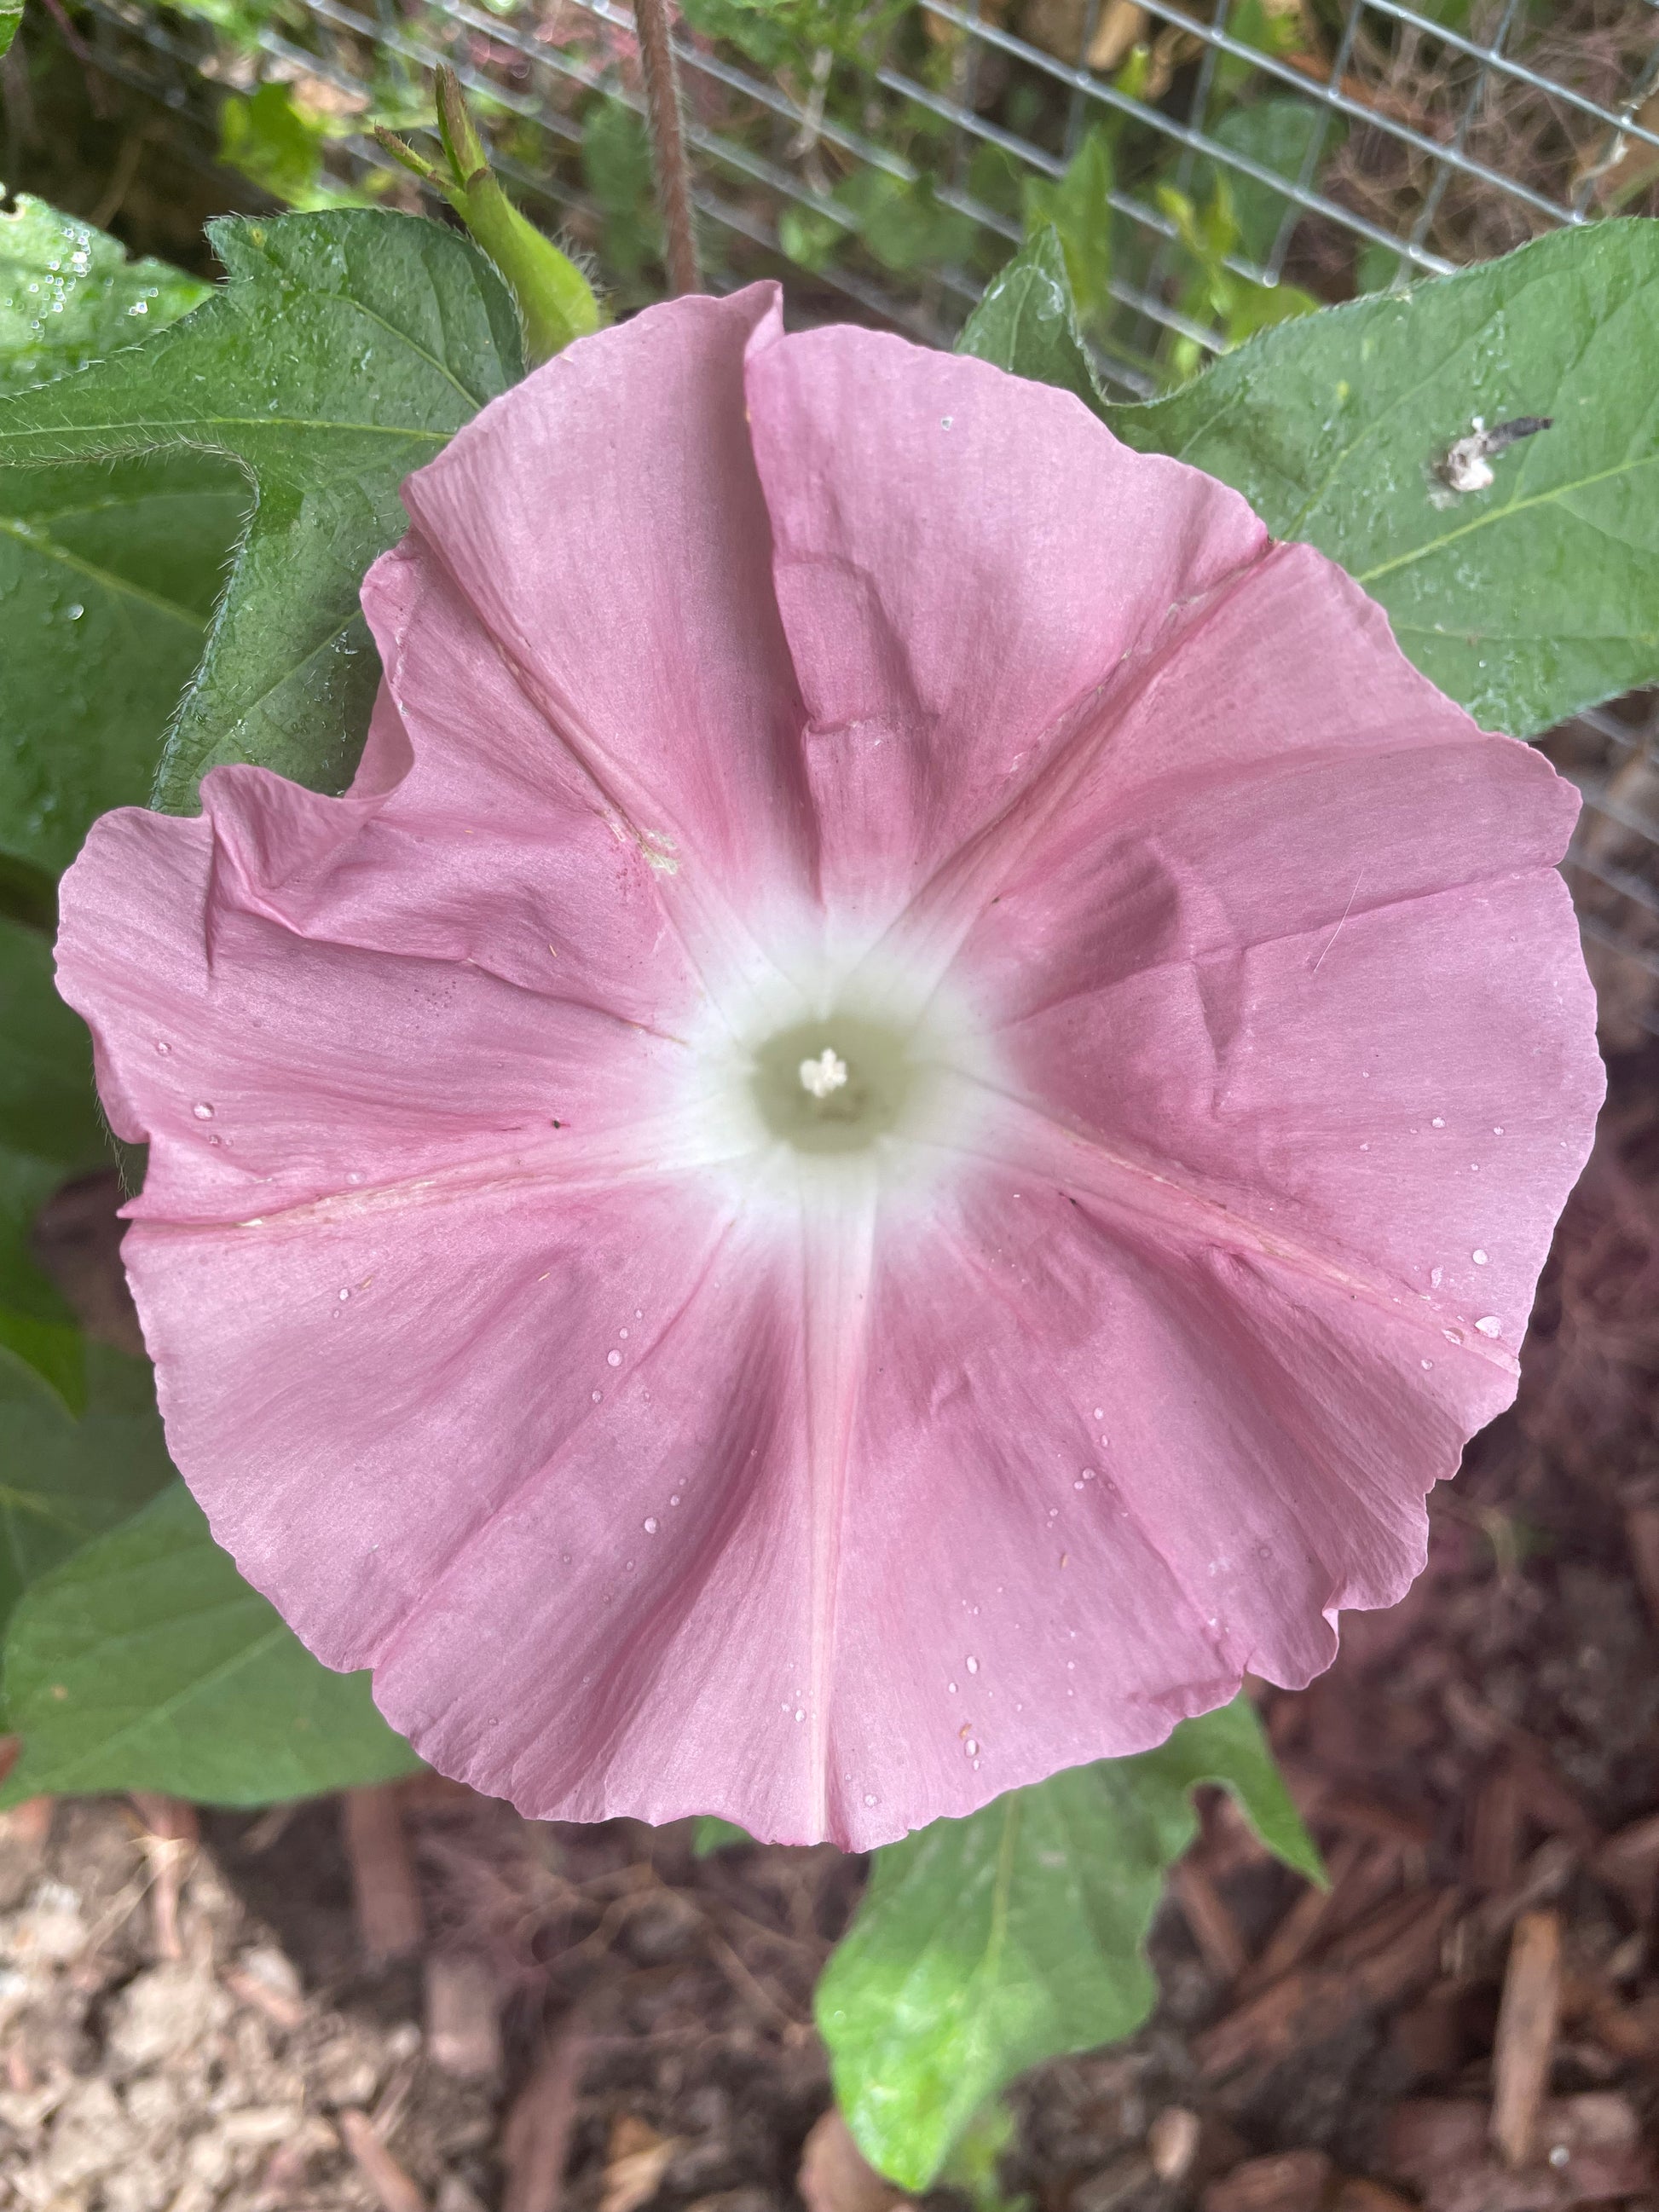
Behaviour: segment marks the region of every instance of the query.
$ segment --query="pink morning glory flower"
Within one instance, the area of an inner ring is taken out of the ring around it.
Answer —
[[[1558,861],[1577,800],[1540,755],[1479,729],[1403,659],[1376,605],[1316,551],[1272,543],[1242,499],[1189,467],[1127,452],[1071,396],[858,329],[784,336],[772,289],[680,301],[578,344],[488,408],[406,486],[411,528],[363,591],[386,672],[362,769],[338,799],[242,766],[209,775],[198,820],[122,810],[99,823],[64,887],[62,989],[92,1024],[112,1122],[152,1148],[125,1248],[176,1462],[244,1571],[331,1667],[373,1668],[380,1706],[434,1765],[541,1816],[726,1814],[760,1837],[866,1847],[1077,1762],[1146,1747],[1256,1674],[1299,1686],[1332,1659],[1339,1609],[1393,1603],[1424,1561],[1426,1490],[1512,1394],[1533,1285],[1601,1094],[1590,995]]]

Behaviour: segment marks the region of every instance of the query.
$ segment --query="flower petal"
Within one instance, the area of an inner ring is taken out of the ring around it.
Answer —
[[[687,1182],[563,1193],[494,1186],[230,1230],[137,1224],[126,1248],[175,1455],[240,1566],[331,1665],[373,1666],[381,1707],[437,1766],[541,1817],[669,1819],[713,1808],[765,1838],[866,1848],[1079,1759],[1140,1749],[1232,1693],[1244,1668],[1297,1684],[1329,1662],[1335,1607],[1392,1602],[1422,1562],[1425,1483],[1453,1468],[1464,1432],[1508,1398],[1514,1362],[1478,1338],[1425,1375],[1416,1313],[1368,1304],[1273,1254],[1235,1250],[1130,1190],[1068,1191],[992,1171],[919,1236],[842,1238],[809,1236],[817,1266],[802,1278],[799,1239],[757,1234]],[[868,1335],[844,1326],[868,1288]]]
[[[125,1253],[159,1372],[171,1449],[237,1564],[331,1665],[374,1668],[382,1708],[438,1765],[538,1815],[665,1820],[711,1808],[789,1841],[824,1833],[821,1727],[810,1724],[815,1532],[807,1495],[799,1245],[750,1237],[703,1184],[645,1182],[627,1190],[482,1187],[232,1229],[135,1224]]]
[[[570,351],[489,410],[408,489],[414,528],[365,590],[387,677],[358,781],[331,800],[245,769],[208,778],[202,821],[107,817],[64,884],[64,991],[92,1020],[112,1115],[153,1152],[126,1249],[176,1460],[244,1570],[332,1664],[373,1666],[386,1711],[436,1764],[542,1815],[726,1814],[762,1836],[865,1847],[1082,1759],[1141,1748],[1256,1672],[1297,1683],[1329,1661],[1338,1608],[1390,1602],[1422,1561],[1425,1490],[1514,1389],[1516,1343],[1550,1221],[1585,1151],[1599,1088],[1589,992],[1558,877],[1572,800],[1535,756],[1481,733],[1407,668],[1364,595],[1304,549],[1271,550],[1242,501],[1178,465],[1129,455],[1068,398],[859,331],[781,339],[770,294],[677,302]],[[830,1016],[905,1039],[885,1150],[820,1155],[774,1141],[756,1050]]]
[[[1266,532],[1240,497],[1195,470],[1125,448],[1071,395],[1014,378],[975,360],[924,351],[890,336],[837,327],[787,337],[750,356],[748,382],[755,450],[771,517],[777,595],[809,714],[805,756],[822,838],[821,886],[841,921],[857,916],[872,933],[885,925],[957,847],[999,811],[1044,762],[1056,723],[1099,687],[1123,680],[1119,664],[1167,636],[1170,617],[1265,550]]]
[[[768,523],[745,430],[742,362],[746,346],[765,347],[781,329],[776,286],[758,284],[729,299],[681,298],[574,346],[489,406],[404,487],[418,537],[439,555],[465,597],[561,736],[667,866],[699,863],[708,896],[760,881],[805,889],[811,857],[798,759],[802,709],[769,586]]]
[[[1095,768],[1040,842],[1009,871],[961,952],[1024,1096],[1060,1122],[1175,1186],[1222,1203],[1254,1231],[1305,1243],[1391,1291],[1409,1291],[1441,1324],[1520,1341],[1554,1219],[1587,1155],[1603,1086],[1591,993],[1558,861],[1577,811],[1577,796],[1538,753],[1482,732],[1405,663],[1377,611],[1341,573],[1306,548],[1280,548],[1225,598],[1102,740]]]
[[[638,1000],[617,1013],[585,995],[580,962],[569,961],[571,992],[548,945],[549,905],[574,922],[585,884],[580,850],[557,890],[544,889],[545,848],[495,846],[481,861],[465,836],[415,848],[404,825],[385,832],[356,800],[327,801],[255,769],[231,769],[206,779],[204,817],[186,822],[128,808],[102,817],[63,884],[58,987],[94,1029],[100,1091],[118,1134],[153,1146],[138,1218],[234,1220],[444,1172],[520,1174],[530,1162],[556,1182],[572,1146],[620,1141],[622,1165],[653,1151],[652,1103],[669,1087],[685,1048],[643,1021]],[[644,958],[662,931],[647,869],[594,820],[603,854],[603,904],[590,910],[584,937],[624,927],[630,869],[639,874]],[[650,996],[682,1011],[696,993],[671,942],[649,968]],[[465,953],[473,921],[507,973],[491,973]],[[493,915],[476,870],[501,864]],[[409,915],[411,880],[424,886],[418,921]]]
[[[1298,1686],[1333,1657],[1336,1608],[1391,1604],[1424,1563],[1425,1486],[1455,1469],[1464,1437],[1511,1395],[1514,1361],[1478,1336],[1456,1351],[1426,1332],[1408,1304],[1365,1299],[1300,1263],[1230,1240],[1223,1217],[1184,1221],[1154,1194],[1097,1189],[1051,1158],[1028,1177],[992,1174],[969,1186],[934,1237],[882,1240],[871,1303],[871,1356],[849,1470],[836,1653],[835,1772],[861,1778],[840,1810],[846,1833],[867,1844],[1081,1761],[1157,1744],[1176,1720],[1225,1701],[1247,1670]]]

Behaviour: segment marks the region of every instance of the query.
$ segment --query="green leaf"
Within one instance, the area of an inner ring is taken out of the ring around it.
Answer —
[[[1322,1888],[1326,1881],[1322,1861],[1287,1790],[1253,1706],[1242,1696],[1226,1705],[1178,1726],[1163,1746],[1130,1759],[1107,1764],[1130,1770],[1140,1785],[1185,1791],[1206,1783],[1224,1787],[1233,1796],[1261,1843],[1286,1865]]]
[[[313,209],[354,197],[324,173],[324,153],[332,134],[329,120],[297,101],[289,83],[271,81],[246,96],[232,94],[224,102],[220,113],[220,159],[226,166],[238,169],[276,198],[297,208]]]
[[[51,878],[70,860],[97,813],[148,797],[166,726],[201,654],[212,609],[249,495],[245,477],[229,462],[183,453],[120,462],[0,471],[0,683],[6,701],[9,743],[0,753],[0,855],[9,909],[47,922]],[[0,394],[27,388],[131,347],[208,298],[210,288],[156,261],[130,262],[115,240],[24,194],[14,215],[0,217]]]
[[[5,1682],[11,1723],[24,1739],[21,1759],[0,1796],[3,1805],[34,1795],[145,1790],[215,1804],[255,1805],[391,1778],[420,1764],[373,1706],[367,1674],[335,1674],[313,1659],[212,1540],[204,1516],[181,1484],[173,1483],[125,1525],[89,1544],[29,1590],[18,1605],[6,1644]]]
[[[15,922],[0,921],[0,1033],[6,1043],[0,1059],[0,1146],[72,1167],[107,1158],[93,1083],[90,1044],[85,1026],[55,993],[51,947],[43,937]]]
[[[1112,210],[1109,200],[1115,180],[1112,141],[1105,125],[1095,124],[1087,130],[1077,151],[1059,179],[1027,177],[1024,189],[1025,226],[1029,233],[1051,224],[1060,241],[1075,310],[1085,321],[1103,313],[1110,306],[1108,290],[1112,258]]]
[[[1654,404],[1653,362],[1659,357],[1659,224],[1628,218],[1551,234],[1489,264],[1307,317],[1267,332],[1170,398],[1143,406],[1106,406],[1105,419],[1132,446],[1185,459],[1242,490],[1277,537],[1310,541],[1340,563],[1386,608],[1402,648],[1427,675],[1488,726],[1530,736],[1584,706],[1659,679],[1659,408]],[[1433,466],[1479,416],[1489,426],[1522,416],[1553,416],[1554,426],[1494,457],[1492,488],[1454,495],[1437,483]]]
[[[939,2178],[943,2185],[966,2196],[975,2212],[1029,2212],[1034,2200],[1025,2192],[1011,2197],[1001,2185],[1000,2161],[1013,2147],[1018,2134],[1017,2118],[1009,2105],[994,2098],[973,2116],[954,2144]]]
[[[703,1816],[697,1820],[692,1838],[692,1851],[694,1858],[702,1859],[726,1848],[750,1844],[753,1840],[747,1832],[732,1822],[714,1816]]]
[[[837,190],[836,199],[856,221],[864,244],[882,265],[896,274],[964,260],[973,249],[978,229],[973,219],[940,203],[932,179],[924,174],[911,180],[867,167],[852,173]]]
[[[152,1373],[147,1364],[96,1344],[86,1346],[86,1403],[81,1419],[75,1420],[35,1377],[0,1361],[0,1623],[10,1613],[24,1590],[94,1539],[116,1528],[167,1484],[173,1474],[155,1405]]]
[[[191,315],[136,349],[0,404],[0,465],[83,459],[161,448],[199,449],[237,461],[256,486],[256,507],[200,670],[165,748],[155,802],[179,811],[191,806],[201,773],[222,761],[257,761],[319,788],[342,788],[355,766],[379,673],[357,599],[364,570],[405,526],[397,485],[524,369],[517,316],[501,282],[471,242],[441,224],[382,211],[342,210],[210,226],[230,282]]]
[[[167,724],[202,654],[214,607],[249,501],[247,482],[232,465],[205,454],[178,453],[66,466],[0,468],[0,679],[7,702],[9,744],[0,752],[0,854],[54,875],[69,863],[98,813],[149,798]]]
[[[29,1245],[29,1229],[40,1204],[71,1174],[106,1163],[109,1156],[93,1087],[90,1042],[83,1024],[58,998],[52,985],[51,951],[44,936],[15,922],[0,920],[0,1032],[6,1042],[0,1058],[0,1389],[11,1387],[8,1370],[16,1361],[46,1380],[73,1413],[85,1402],[82,1342],[67,1306],[35,1263]]]
[[[1332,159],[1346,139],[1346,125],[1340,115],[1323,113],[1313,101],[1286,96],[1231,108],[1214,126],[1212,135],[1224,147],[1292,183],[1298,180],[1308,154],[1317,146],[1322,160]],[[1284,217],[1294,204],[1285,194],[1242,172],[1230,168],[1223,172],[1206,156],[1196,167],[1194,182],[1200,193],[1208,193],[1224,173],[1230,188],[1240,252],[1260,265],[1270,254]]]
[[[0,216],[0,393],[37,385],[132,345],[159,326],[170,323],[209,296],[209,286],[155,259],[130,261],[118,240],[25,193],[18,194],[15,213]]]
[[[956,348],[1025,378],[1054,385],[1072,392],[1099,412],[1105,405],[1078,326],[1061,241],[1051,225],[1036,231],[991,283],[960,333]]]
[[[11,45],[21,19],[21,0],[0,0],[0,58],[3,58]]]
[[[624,280],[635,279],[659,250],[659,228],[655,211],[649,141],[641,118],[622,100],[608,94],[593,102],[584,117],[580,157],[584,183],[603,212],[603,230],[600,258],[606,270]]]
[[[943,1820],[875,1854],[869,1889],[852,1928],[829,1962],[817,1994],[817,2024],[830,2049],[837,2099],[866,2158],[907,2190],[927,2189],[976,2111],[1014,2075],[1043,2059],[1124,2037],[1147,2014],[1156,1991],[1142,1948],[1170,1868],[1197,1832],[1189,1791],[1198,1781],[1216,1781],[1232,1790],[1264,1842],[1303,1873],[1318,1874],[1318,1858],[1284,1790],[1250,1707],[1241,1699],[1222,1711],[1183,1723],[1159,1751],[1062,1772],[1037,1785],[1010,1793],[965,1820]]]
[[[34,1261],[30,1244],[30,1230],[39,1209],[66,1178],[64,1164],[0,1145],[0,1388],[5,1387],[8,1365],[15,1361],[47,1382],[70,1414],[78,1414],[87,1403],[84,1343],[70,1308]]]

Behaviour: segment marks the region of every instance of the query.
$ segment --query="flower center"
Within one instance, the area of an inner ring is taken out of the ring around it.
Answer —
[[[755,1053],[750,1076],[751,1096],[768,1131],[804,1152],[822,1154],[863,1150],[900,1122],[933,1077],[912,1057],[912,1040],[880,1021],[844,1012],[793,1024],[771,1036]]]
[[[813,1097],[822,1102],[835,1090],[846,1085],[848,1075],[847,1065],[827,1046],[816,1060],[805,1060],[800,1063],[799,1076],[802,1085]]]

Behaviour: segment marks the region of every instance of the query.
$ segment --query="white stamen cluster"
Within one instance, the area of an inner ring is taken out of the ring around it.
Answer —
[[[826,1047],[817,1057],[803,1060],[799,1065],[799,1074],[801,1085],[812,1097],[821,1101],[848,1083],[848,1065],[830,1048]]]

